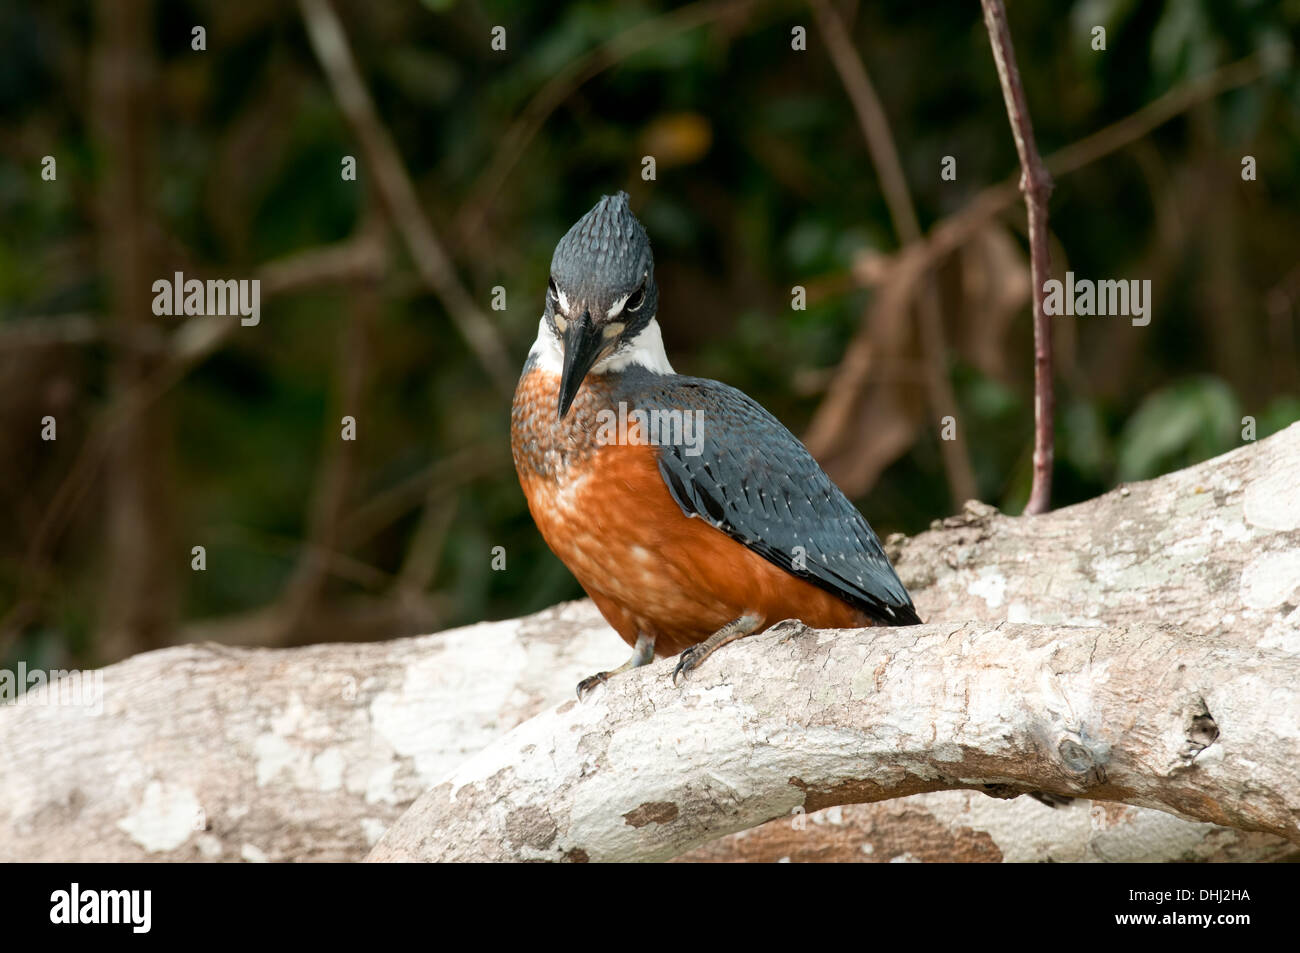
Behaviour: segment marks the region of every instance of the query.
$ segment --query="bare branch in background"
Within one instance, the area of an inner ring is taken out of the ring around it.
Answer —
[[[372,283],[383,278],[388,268],[389,256],[386,247],[386,229],[376,227],[375,222],[362,222],[354,236],[340,243],[308,249],[264,264],[259,269],[263,297],[267,298],[299,291],[355,282]]]
[[[901,245],[919,242],[923,237],[886,113],[862,61],[853,45],[843,22],[828,0],[810,0],[810,5],[833,64],[854,107]],[[916,306],[920,318],[921,342],[928,370],[926,379],[934,422],[947,415],[960,416],[948,369],[948,351],[937,288],[932,273],[922,276]],[[963,427],[956,428],[953,439],[938,441],[954,508],[979,495]]]
[[[1076,171],[1138,141],[1162,125],[1196,105],[1224,93],[1250,84],[1281,69],[1270,49],[1264,49],[1170,90],[1129,116],[1051,154],[1044,161],[1049,173],[1060,176]],[[1004,181],[984,188],[963,208],[934,225],[925,239],[931,266],[978,233],[988,220],[1008,210],[1019,196],[1019,174]],[[863,274],[857,275],[855,266],[854,279],[859,286],[870,286],[884,280],[875,265],[863,268]]]
[[[137,416],[147,412],[192,369],[228,341],[240,324],[224,316],[195,316],[161,340],[166,357],[127,391],[116,395],[97,414],[86,440],[48,503],[28,543],[21,574],[21,597],[0,619],[0,652],[6,651],[34,616],[51,580],[47,565],[48,557],[92,486],[114,440]],[[255,277],[265,283],[265,297],[341,282],[378,280],[385,272],[388,258],[381,235],[368,227],[342,243],[310,249],[260,266]],[[149,326],[138,326],[119,336],[118,347],[150,345],[140,349],[147,353],[160,350],[150,344]],[[21,345],[36,329],[35,322],[21,321],[16,336]],[[86,329],[72,320],[57,334],[85,336]],[[0,335],[0,347],[8,341]]]
[[[101,317],[86,313],[69,314],[21,318],[0,324],[0,350],[21,350],[96,343],[105,338],[105,327]],[[142,339],[149,341],[147,346],[138,341],[133,344],[158,351],[166,340],[158,328],[141,328]]]
[[[153,375],[161,356],[142,353],[127,342],[136,339],[136,329],[155,322],[150,306],[150,286],[160,270],[154,234],[154,195],[151,187],[156,128],[151,98],[157,88],[152,42],[153,5],[147,0],[102,0],[97,4],[90,90],[94,98],[91,110],[104,166],[96,211],[100,266],[111,300],[109,390],[115,398],[130,394]],[[154,404],[125,420],[112,439],[102,442],[105,464],[103,504],[103,592],[96,645],[105,657],[118,658],[167,643],[177,619],[179,596],[174,530],[173,430],[169,408]]]
[[[508,449],[495,442],[470,446],[438,459],[395,484],[373,494],[359,503],[355,511],[349,514],[341,528],[341,542],[347,549],[359,546],[428,499],[429,494],[451,495],[468,482],[499,474],[502,468],[510,465]]]
[[[369,221],[360,225],[353,236],[341,242],[307,249],[265,263],[257,269],[256,276],[261,283],[263,299],[341,284],[374,282],[385,276],[389,265],[385,231]],[[240,325],[222,316],[197,316],[186,321],[170,337],[172,360],[182,372],[213,353],[231,337]]]
[[[46,508],[28,547],[22,571],[21,599],[0,619],[0,651],[5,651],[32,617],[49,584],[47,556],[95,480],[107,441],[121,424],[169,391],[196,364],[226,342],[237,325],[224,318],[189,319],[169,340],[172,358],[129,393],[117,396],[101,412],[80,453]],[[1267,48],[1168,91],[1133,114],[1047,156],[1048,170],[1058,175],[1069,173],[1126,147],[1198,103],[1249,84],[1284,67],[1286,61]],[[311,249],[264,264],[256,275],[265,282],[265,294],[287,293],[340,280],[368,280],[382,273],[388,257],[380,241],[370,234],[359,234],[340,244]],[[922,240],[902,249],[894,258],[908,270],[932,268],[982,231],[989,220],[1007,211],[1018,198],[1017,181],[1013,179],[983,189],[962,209],[935,225]],[[806,440],[834,445],[849,440],[859,417],[849,399],[856,399],[871,365],[871,325],[852,341],[850,353],[860,353],[860,360],[844,360],[835,371]],[[427,492],[423,471],[399,487],[397,495],[382,494],[360,508],[344,525],[345,538],[367,537],[389,520],[419,504]],[[447,460],[466,472],[487,472],[497,464],[479,450],[464,459],[462,454]],[[850,493],[864,493],[868,480],[839,472],[836,476]],[[902,432],[889,439],[890,459],[905,452],[909,436]],[[21,343],[30,335],[25,321],[16,333]],[[68,333],[75,337],[86,332],[72,321]],[[904,286],[914,279],[893,282],[887,275],[877,280]],[[912,254],[922,255],[924,262],[912,262]]]
[[[1048,231],[1048,201],[1053,187],[1051,177],[1039,155],[1002,0],[981,0],[987,29],[1022,170],[1020,185],[1027,207],[1030,250],[1035,354],[1035,432],[1032,487],[1025,513],[1032,516],[1046,512],[1051,508],[1051,489],[1054,454],[1054,416],[1055,404],[1052,353],[1052,325],[1044,311],[1045,283],[1050,275],[1050,255]]]
[[[859,404],[870,382],[867,377],[874,368],[873,342],[877,324],[869,320],[853,339],[845,357],[822,386],[826,393],[805,435],[805,441],[845,490],[855,496],[867,491],[882,468],[904,453],[911,442],[911,432],[899,418],[893,421],[896,431],[887,442],[878,439],[879,418],[863,414]],[[1270,46],[1172,88],[1132,114],[1046,157],[1047,171],[1058,176],[1071,173],[1127,147],[1198,104],[1286,69],[1286,46]],[[916,278],[894,279],[894,270],[933,269],[954,252],[983,233],[989,221],[1008,211],[1020,196],[1018,175],[983,189],[960,210],[935,224],[924,238],[905,247],[883,264],[874,252],[870,262],[856,263],[849,277],[855,285],[909,288]],[[867,435],[864,420],[868,419],[873,430]],[[870,447],[870,460],[861,458]]]
[[[307,530],[297,565],[280,598],[281,644],[292,641],[293,635],[312,614],[321,597],[337,553],[340,528],[353,481],[358,443],[341,437],[342,416],[361,418],[371,351],[370,340],[382,303],[376,281],[353,283],[348,292],[346,321],[336,360],[336,398],[325,422],[323,460],[318,472],[306,522]],[[361,234],[378,234],[384,230],[368,193]]]
[[[1049,155],[1044,162],[1050,174],[1065,175],[1103,158],[1143,138],[1160,126],[1201,102],[1257,81],[1278,68],[1268,50],[1263,50],[1213,71],[1165,93],[1131,115]],[[1010,209],[1019,194],[1020,175],[1016,175],[1000,183],[983,188],[964,208],[935,225],[926,238],[929,258],[936,260],[951,253],[980,231],[989,219]]]
[[[1288,53],[1286,46],[1269,46],[1239,60],[1194,78],[1168,91],[1132,114],[1050,154],[1045,161],[1048,172],[1058,176],[1072,172],[1148,135],[1151,131],[1195,105],[1237,88],[1254,82],[1266,75],[1286,69]]]
[[[377,191],[393,224],[407,245],[420,276],[441,301],[458,330],[502,394],[512,394],[516,378],[504,344],[494,325],[462,285],[453,265],[424,212],[394,142],[381,121],[352,56],[344,29],[328,0],[298,0],[309,38],[341,109],[357,137],[368,160]]]

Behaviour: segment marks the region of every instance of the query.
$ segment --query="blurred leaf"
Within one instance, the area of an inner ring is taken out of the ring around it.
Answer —
[[[1262,438],[1277,432],[1300,420],[1300,397],[1293,395],[1284,395],[1273,400],[1258,421],[1257,437]]]
[[[1238,443],[1241,413],[1239,403],[1227,384],[1214,377],[1196,377],[1156,391],[1144,400],[1125,426],[1119,440],[1117,477],[1122,481],[1143,480],[1176,468],[1200,461],[1227,450]]]
[[[1014,392],[996,379],[982,373],[972,373],[971,378],[963,395],[963,401],[978,417],[986,419],[996,419],[1015,409],[1019,403]]]
[[[1076,48],[1086,57],[1095,57],[1098,53],[1092,49],[1092,29],[1097,26],[1105,27],[1107,34],[1108,48],[1111,41],[1111,35],[1129,19],[1138,5],[1138,0],[1079,0],[1072,9],[1070,14],[1071,32],[1075,39]]]
[[[1152,36],[1151,47],[1151,61],[1158,82],[1163,86],[1168,86],[1209,71],[1215,65],[1217,38],[1212,29],[1201,0],[1169,0]]]
[[[1074,401],[1066,409],[1061,424],[1062,449],[1065,459],[1087,478],[1099,479],[1111,455],[1111,447],[1102,416],[1096,405],[1081,401]]]

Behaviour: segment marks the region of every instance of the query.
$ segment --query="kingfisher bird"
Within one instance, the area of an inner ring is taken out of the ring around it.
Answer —
[[[677,374],[667,359],[657,318],[658,294],[649,237],[621,192],[604,197],[563,236],[555,248],[538,333],[523,368],[512,405],[512,455],[531,514],[546,543],[564,563],[633,653],[623,665],[579,682],[579,698],[609,677],[669,655],[680,655],[672,679],[684,677],[721,646],[790,618],[818,628],[919,624],[921,620],[873,530],[796,437],[753,399],[725,383]]]

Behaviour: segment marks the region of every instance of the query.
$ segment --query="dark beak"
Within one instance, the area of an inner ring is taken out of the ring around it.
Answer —
[[[561,420],[565,417],[587,374],[601,353],[603,341],[599,331],[591,320],[589,312],[585,310],[580,317],[569,321],[563,334],[564,357],[558,404],[558,415]]]

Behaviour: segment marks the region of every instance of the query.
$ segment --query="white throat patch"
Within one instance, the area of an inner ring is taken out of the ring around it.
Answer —
[[[612,371],[621,371],[632,365],[637,365],[657,374],[676,374],[668,360],[662,339],[660,327],[655,316],[651,316],[646,326],[625,347],[600,361],[592,369],[592,373],[606,373]]]
[[[529,359],[535,359],[538,369],[558,375],[562,374],[563,362],[563,345],[544,316],[540,319],[537,337],[529,351]]]
[[[666,355],[659,324],[653,315],[646,326],[621,350],[597,362],[590,372],[599,374],[621,371],[632,365],[636,365],[658,374],[676,374]],[[563,343],[543,315],[540,320],[537,337],[529,353],[529,357],[535,359],[537,368],[560,376],[563,368]]]

